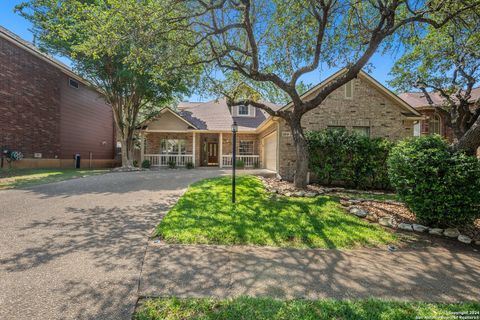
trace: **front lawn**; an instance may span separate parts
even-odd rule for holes
[[[369,320],[374,319],[397,320],[430,319],[460,319],[458,312],[462,312],[467,316],[480,311],[480,303],[441,304],[414,302],[398,302],[375,300],[342,301],[334,300],[319,300],[315,301],[303,300],[277,300],[270,298],[258,298],[241,297],[233,299],[222,300],[208,299],[192,299],[162,298],[147,300],[140,306],[134,316],[134,320],[153,320],[228,319],[300,319],[311,320],[316,319]]]
[[[102,174],[110,171],[106,169],[86,169],[88,170],[80,169],[51,168],[49,169],[44,168],[42,169],[0,169],[0,190],[5,189],[23,187],[59,181],[86,176]]]
[[[271,196],[265,192],[262,183],[258,178],[250,176],[237,177],[237,203],[234,207],[231,203],[231,177],[224,177],[204,180],[193,184],[161,222],[157,228],[157,235],[168,243],[198,244],[249,245],[260,245],[284,247],[315,248],[348,248],[364,246],[375,246],[392,242],[397,239],[393,234],[376,225],[370,224],[344,212],[336,198],[325,196],[313,198],[291,198]]]

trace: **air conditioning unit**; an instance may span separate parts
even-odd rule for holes
[[[34,153],[34,158],[42,158],[42,153]]]

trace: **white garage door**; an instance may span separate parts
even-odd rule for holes
[[[264,138],[265,153],[264,158],[265,156],[265,167],[270,170],[277,171],[276,165],[277,163],[277,135],[278,134],[274,133]]]

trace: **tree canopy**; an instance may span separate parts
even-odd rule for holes
[[[423,33],[410,38],[405,42],[407,51],[396,63],[392,71],[394,79],[389,83],[400,91],[407,91],[414,90],[421,91],[425,94],[428,104],[436,107],[438,111],[446,116],[448,123],[452,126],[459,149],[463,149],[473,153],[480,145],[480,99],[473,99],[471,90],[480,84],[480,10],[468,14],[463,14],[450,21],[444,28],[438,29],[430,27]],[[441,96],[444,100],[443,105],[435,105],[431,96],[432,92]]]
[[[224,73],[248,80],[253,87],[267,84],[283,91],[292,103],[292,108],[275,110],[255,99],[244,99],[233,104],[249,104],[266,111],[271,115],[283,118],[291,128],[297,155],[295,178],[295,184],[299,187],[305,187],[308,161],[305,150],[306,144],[301,122],[303,115],[316,107],[331,93],[357,76],[361,69],[365,67],[375,52],[388,52],[401,39],[409,37],[413,34],[424,31],[427,26],[442,28],[451,18],[480,5],[479,0],[433,0],[429,1],[385,0],[354,1],[348,0],[263,0],[259,1],[243,0],[198,0],[190,2],[194,9],[193,22],[196,40],[192,45],[200,49],[202,60]],[[344,68],[344,72],[320,89],[308,100],[302,100],[298,84],[305,74],[319,70],[322,66]]]
[[[33,31],[41,46],[50,52],[71,58],[74,69],[92,84],[95,89],[102,93],[107,101],[113,107],[115,121],[122,144],[122,163],[130,166],[134,132],[140,110],[149,115],[148,109],[157,108],[169,103],[179,95],[188,93],[198,74],[199,66],[188,63],[193,59],[193,52],[178,44],[193,41],[190,34],[181,31],[188,25],[188,21],[182,18],[186,13],[187,7],[175,0],[156,1],[152,0],[32,0],[23,2],[15,9],[34,24]]]

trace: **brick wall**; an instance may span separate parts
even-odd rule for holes
[[[93,160],[106,159],[113,159],[114,153],[114,130],[113,117],[111,109],[97,92],[80,83],[77,89],[68,86],[69,77],[59,69],[23,48],[0,37],[0,148],[3,147],[21,151],[26,158],[32,158],[35,153],[40,153],[43,159],[59,158],[64,159],[72,159],[74,153],[80,153],[82,159],[89,159],[90,153]]]
[[[191,154],[193,147],[193,133],[169,133],[152,132],[146,133],[145,142],[145,154],[160,154],[161,150],[161,139],[182,139],[186,140],[186,153]]]
[[[435,113],[436,114],[440,116],[440,135],[446,139],[450,142],[452,142],[454,138],[453,129],[449,126],[447,126],[445,116],[441,114],[436,113],[434,110],[426,109],[424,110],[419,111],[422,115],[428,117],[433,117]],[[424,120],[420,120],[420,134],[422,135],[426,135],[430,134],[429,121],[428,119]]]
[[[239,153],[239,147],[240,141],[244,140],[247,141],[253,141],[254,143],[254,155],[258,155],[259,149],[259,144],[258,135],[256,134],[250,134],[238,133],[237,136],[236,147],[236,151],[238,155]],[[232,153],[232,146],[233,142],[231,133],[223,133],[223,150],[222,150],[224,155],[231,155]]]
[[[33,153],[42,153],[43,158],[54,158],[60,155],[60,90],[57,79],[62,75],[60,71],[17,46],[1,38],[0,39],[0,146],[21,151],[25,157],[33,157]]]
[[[369,81],[362,78],[353,79],[353,98],[349,99],[345,98],[345,89],[342,87],[333,92],[321,105],[303,116],[302,123],[304,130],[321,130],[331,126],[342,126],[349,130],[355,127],[370,127],[370,137],[384,137],[393,140],[398,140],[406,137],[413,136],[413,120],[407,120],[401,113],[406,111],[399,106],[396,102],[370,83]],[[296,156],[292,138],[290,132],[290,128],[285,121],[280,120],[279,173],[284,179],[293,179],[294,173]]]

